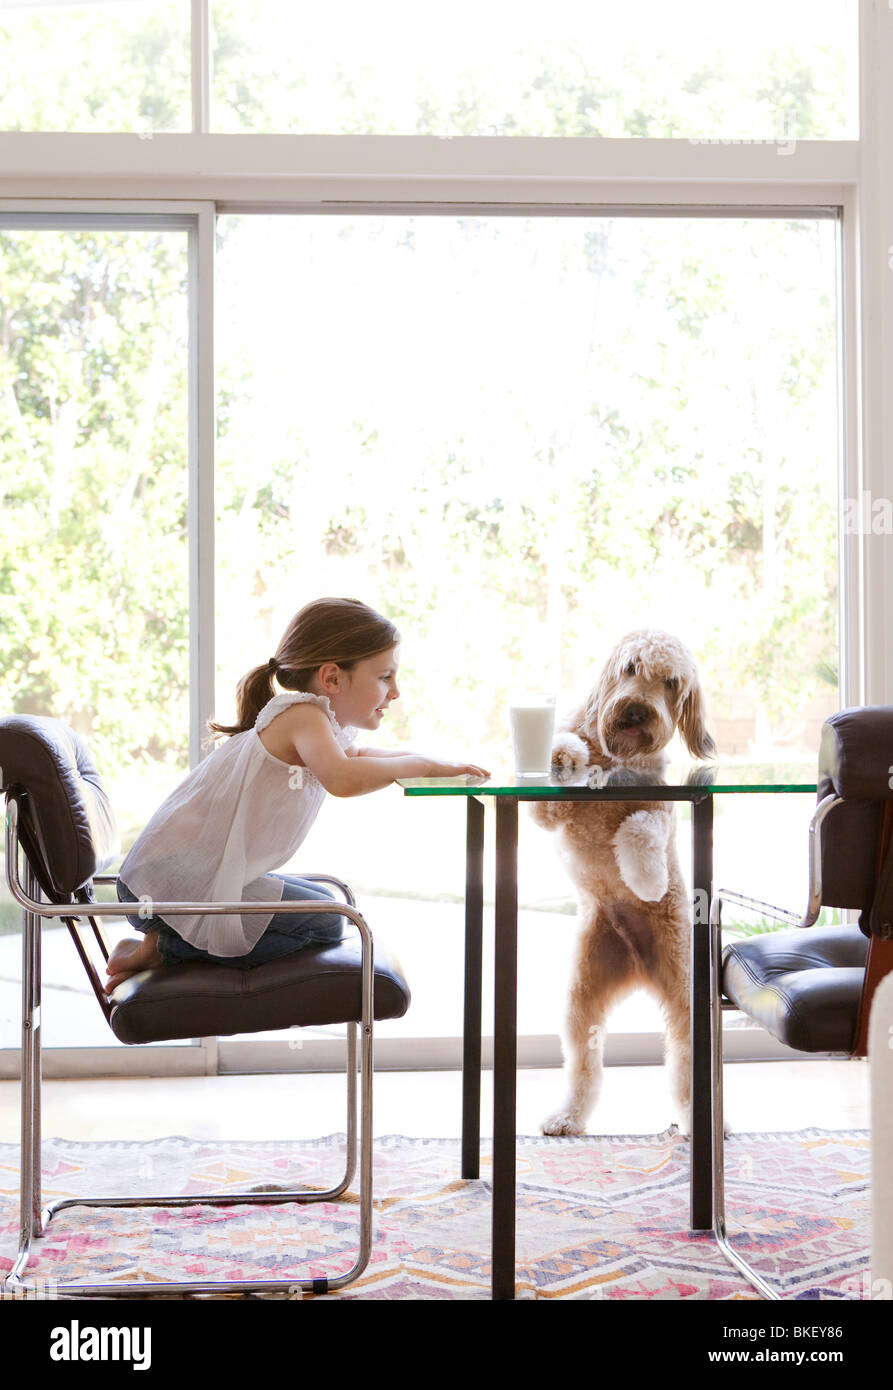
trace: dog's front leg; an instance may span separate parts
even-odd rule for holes
[[[669,882],[667,855],[670,820],[664,813],[642,809],[627,816],[613,837],[613,845],[615,857],[623,882],[644,902],[659,902],[666,894]]]

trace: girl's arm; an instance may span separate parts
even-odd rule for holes
[[[362,756],[349,757],[337,744],[326,714],[317,706],[301,703],[288,712],[293,747],[301,760],[317,778],[325,790],[336,796],[347,797],[368,793],[391,784],[399,778],[469,776],[487,778],[487,771],[471,763],[451,763],[411,753],[390,752],[384,755],[374,750],[365,750]]]
[[[370,757],[393,758],[398,757],[411,756],[409,753],[402,750],[387,750],[375,748],[357,748],[351,745],[346,751],[348,757],[360,757],[358,756]]]

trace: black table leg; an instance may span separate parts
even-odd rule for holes
[[[493,1196],[492,1211],[492,1297],[499,1300],[513,1299],[515,1295],[515,1193],[517,1013],[517,864],[518,806],[515,797],[496,797],[495,965],[494,1056]]]
[[[691,1122],[690,1145],[690,1224],[693,1231],[712,1230],[712,1090],[710,1052],[710,943],[709,910],[712,895],[713,797],[707,796],[692,803],[692,866],[691,879],[693,899],[691,973]]]
[[[480,1141],[482,965],[483,877],[484,803],[474,796],[467,799],[465,913],[465,957],[462,1103],[462,1145],[461,1176],[467,1179],[479,1179]]]

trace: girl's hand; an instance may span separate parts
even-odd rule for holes
[[[446,762],[434,760],[425,760],[425,771],[419,776],[434,778],[444,778],[464,776],[486,779],[490,776],[489,771],[472,764]]]

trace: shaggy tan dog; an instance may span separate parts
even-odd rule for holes
[[[648,989],[660,1001],[666,1018],[666,1060],[681,1129],[688,1130],[689,1086],[689,963],[691,906],[675,847],[674,802],[565,802],[534,802],[532,810],[537,824],[559,832],[559,843],[578,893],[580,927],[565,1023],[564,1051],[567,1094],[560,1108],[542,1123],[544,1134],[582,1135],[601,1086],[606,1019],[610,1008],[638,985]],[[693,656],[678,639],[657,630],[640,630],[626,635],[612,652],[594,690],[554,738],[553,775],[560,781],[578,780],[587,770],[589,786],[660,775],[665,763],[664,750],[677,729],[692,756],[705,759],[716,751],[705,725],[702,692]]]

